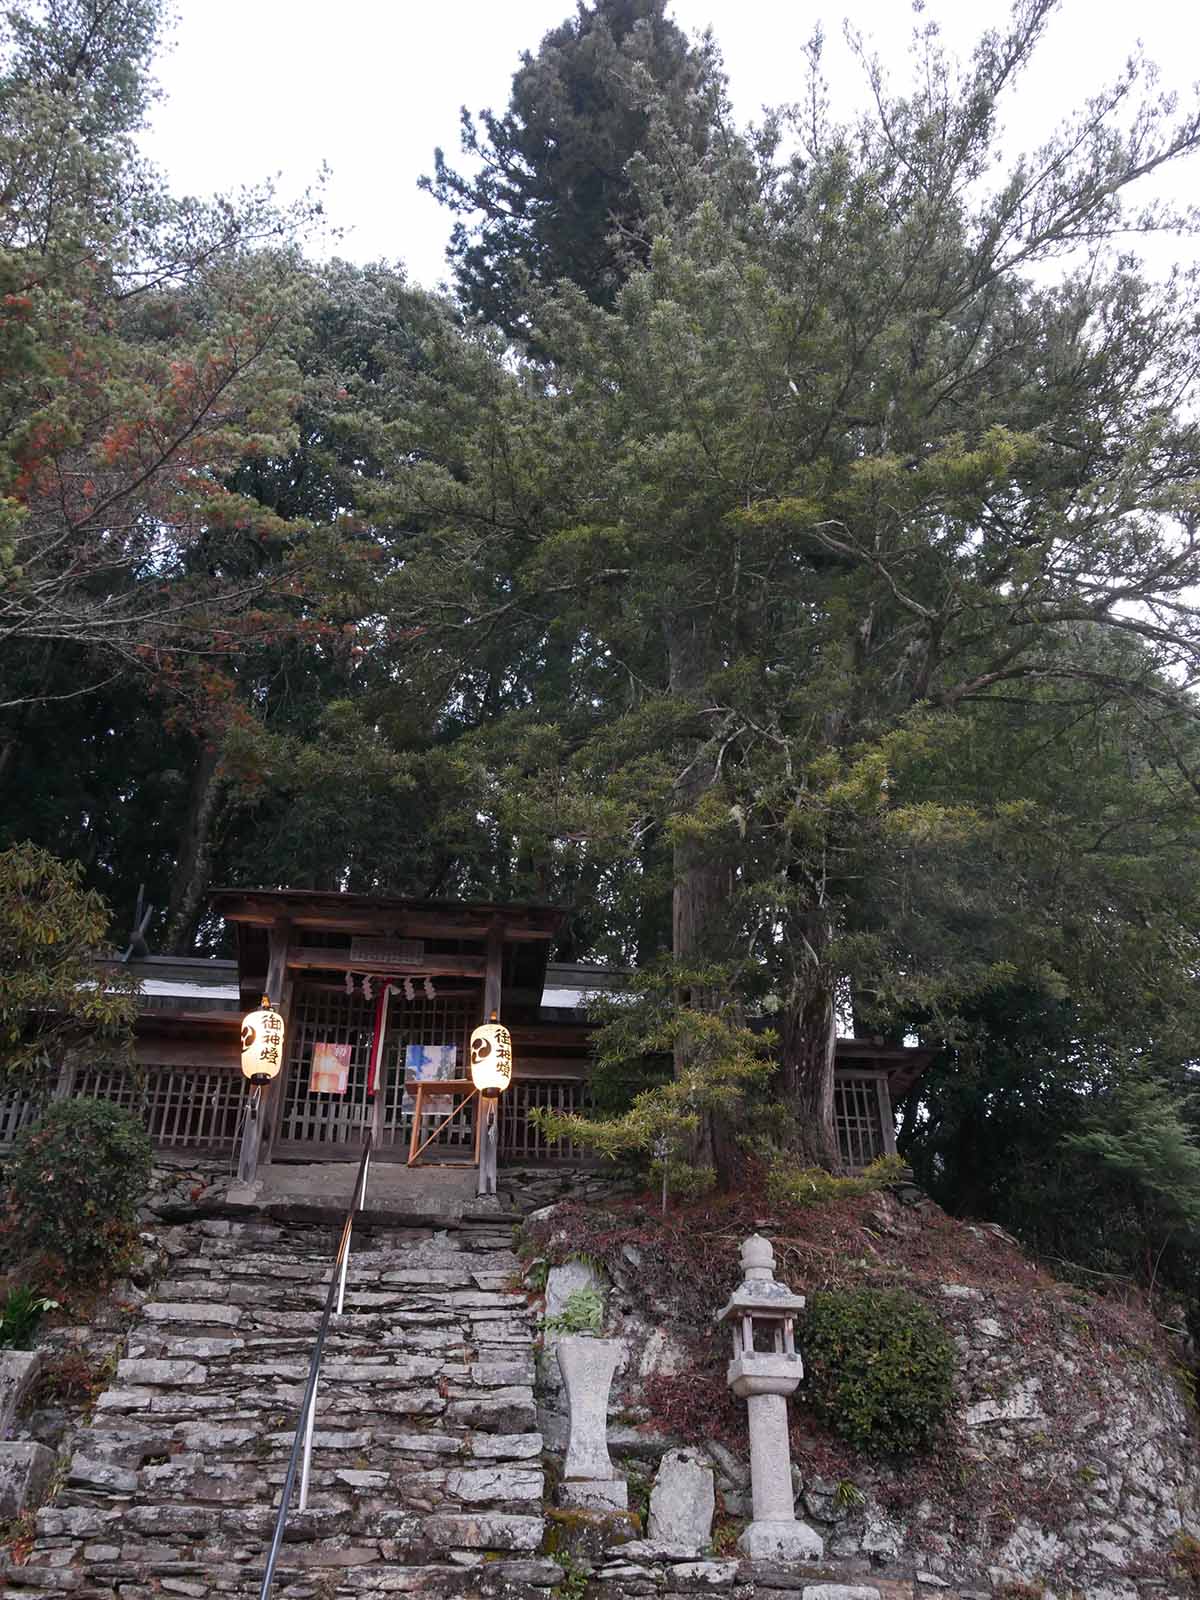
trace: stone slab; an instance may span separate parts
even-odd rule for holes
[[[38,1503],[46,1491],[54,1471],[56,1458],[53,1452],[43,1444],[26,1441],[0,1443],[0,1521],[10,1521],[18,1517],[28,1508]]]
[[[46,1356],[42,1350],[30,1351],[7,1350],[0,1353],[0,1439],[7,1438],[23,1400],[38,1378]]]
[[[543,1448],[543,1437],[538,1431],[516,1434],[474,1434],[469,1442],[470,1454],[476,1458],[517,1460],[535,1458],[541,1455]]]
[[[589,1509],[624,1511],[628,1509],[628,1486],[624,1479],[614,1477],[602,1479],[577,1479],[565,1480],[557,1487],[556,1496],[559,1505]]]
[[[880,1590],[875,1587],[835,1584],[806,1585],[802,1591],[802,1600],[880,1600]]]
[[[442,1549],[466,1549],[536,1551],[540,1548],[544,1527],[542,1517],[499,1513],[484,1513],[478,1515],[437,1513],[425,1519],[424,1534],[434,1547]]]
[[[540,1500],[543,1488],[543,1474],[540,1468],[520,1467],[496,1464],[486,1467],[457,1469],[449,1472],[445,1481],[446,1491],[457,1499],[473,1504],[515,1501]]]
[[[647,1532],[649,1539],[686,1547],[697,1553],[709,1544],[715,1507],[714,1473],[712,1467],[697,1449],[678,1448],[667,1452],[663,1457],[651,1492]]]
[[[371,1214],[459,1219],[475,1198],[476,1174],[474,1167],[454,1168],[422,1165],[412,1169],[400,1164],[377,1162],[371,1166],[367,1182],[366,1211]],[[355,1167],[347,1162],[271,1164],[254,1187],[258,1192],[246,1199],[284,1219],[289,1207],[313,1207],[334,1212],[339,1222],[344,1215],[354,1182]],[[231,1189],[229,1199],[234,1204],[243,1199]]]

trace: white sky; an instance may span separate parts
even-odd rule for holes
[[[166,96],[143,143],[180,193],[211,193],[279,174],[284,197],[303,191],[325,162],[332,168],[325,201],[332,224],[347,231],[337,253],[359,261],[402,260],[415,280],[431,285],[446,275],[443,254],[451,222],[446,213],[416,187],[418,176],[431,170],[434,145],[458,154],[458,106],[504,108],[520,49],[535,49],[543,34],[570,13],[574,0],[292,0],[176,0],[180,18],[172,50],[158,65]],[[735,107],[741,121],[800,95],[803,45],[818,20],[827,34],[826,69],[837,110],[849,115],[861,98],[861,77],[841,38],[845,16],[870,37],[898,83],[904,82],[914,14],[906,0],[822,0],[807,6],[788,0],[675,0],[671,14],[690,33],[711,24],[725,56]],[[1139,37],[1162,70],[1160,85],[1191,98],[1200,64],[1200,10],[1184,0],[1064,0],[1036,63],[1009,104],[1009,144],[1014,150],[1033,147],[1068,110],[1116,73]],[[1008,8],[997,0],[930,0],[923,17],[940,21],[949,45],[965,57],[979,30],[1002,23]],[[1200,256],[1196,242],[1170,240],[1154,252],[1158,261]],[[1195,196],[1200,168],[1193,162],[1170,181],[1181,198]]]

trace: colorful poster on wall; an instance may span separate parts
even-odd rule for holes
[[[351,1053],[351,1046],[347,1044],[314,1043],[311,1067],[309,1093],[345,1094],[347,1087]]]
[[[405,1046],[405,1081],[436,1082],[450,1080],[456,1076],[457,1046],[453,1044],[443,1045],[423,1045],[410,1043]],[[423,1115],[445,1117],[450,1115],[454,1105],[453,1096],[426,1096],[422,1107]],[[406,1092],[403,1109],[412,1112],[414,1097]]]

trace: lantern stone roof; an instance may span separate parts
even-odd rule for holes
[[[779,1318],[792,1317],[805,1309],[805,1296],[795,1294],[785,1285],[774,1278],[774,1252],[768,1239],[756,1234],[745,1241],[741,1250],[744,1277],[716,1318],[718,1322],[737,1316],[766,1316]]]

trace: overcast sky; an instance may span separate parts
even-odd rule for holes
[[[156,111],[144,145],[167,171],[177,192],[210,193],[278,174],[283,195],[299,193],[328,164],[327,209],[333,223],[347,232],[337,251],[355,260],[399,259],[418,281],[431,285],[443,277],[449,218],[416,184],[438,144],[457,152],[459,106],[504,108],[520,49],[535,49],[543,34],[570,13],[570,0],[242,0],[177,0],[180,23],[158,73],[168,98]],[[855,4],[798,4],[793,0],[675,0],[671,14],[690,33],[711,25],[725,57],[736,111],[743,121],[800,94],[803,45],[818,21],[827,37],[826,67],[837,108],[849,113],[861,99],[861,75],[842,40],[844,18],[871,37],[897,82],[904,82],[914,16],[906,0],[860,0]],[[1040,55],[1009,105],[1008,140],[1012,149],[1031,148],[1070,109],[1117,72],[1139,38],[1162,69],[1160,85],[1191,98],[1200,68],[1200,11],[1186,0],[1063,0]],[[948,43],[965,58],[979,29],[1001,23],[1008,7],[994,0],[953,4],[932,0],[923,15],[941,22]],[[1200,171],[1194,162],[1171,181],[1186,199],[1200,192]],[[1195,244],[1170,241],[1155,254],[1197,259]]]

